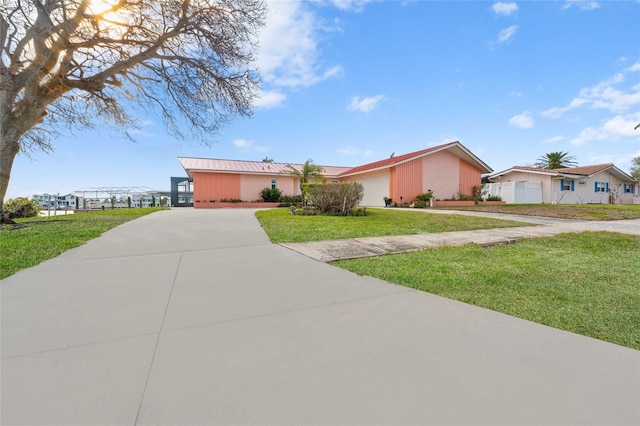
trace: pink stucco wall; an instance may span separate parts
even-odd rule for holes
[[[466,195],[473,195],[473,187],[481,184],[481,171],[477,168],[466,162],[461,159],[459,161],[459,188],[462,193]]]
[[[198,208],[205,207],[213,201],[218,201],[225,198],[228,199],[240,197],[240,175],[197,172],[193,174],[194,186],[194,207]]]
[[[281,191],[283,195],[296,195],[299,191],[296,179],[290,176],[264,175],[241,175],[241,199],[246,201],[257,200],[261,199],[260,194],[264,188],[271,188],[271,182],[272,178],[276,178],[276,187]]]
[[[424,192],[423,187],[422,175],[423,169],[423,162],[421,158],[419,158],[399,165],[393,168],[391,184],[391,198],[400,201],[401,196],[403,201],[410,202],[414,200],[416,196]]]
[[[442,151],[423,158],[423,179],[425,191],[431,189],[435,197],[439,199],[450,198],[458,192],[460,184],[460,178],[459,167],[460,159],[446,151]]]

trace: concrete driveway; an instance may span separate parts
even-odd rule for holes
[[[120,226],[81,247],[1,281],[1,424],[117,425],[240,424],[581,424],[640,424],[640,352],[351,273],[311,259],[280,246],[270,244],[250,210],[204,210],[180,209],[156,213]]]

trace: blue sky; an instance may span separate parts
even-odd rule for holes
[[[54,153],[32,153],[30,158],[22,154],[15,160],[7,198],[43,193],[68,193],[85,187],[139,186],[168,191],[171,177],[185,175],[176,157],[187,156],[250,160],[272,158],[278,162],[300,163],[312,158],[316,164],[355,166],[458,139],[497,172],[513,165],[531,165],[546,152],[567,151],[582,165],[612,162],[627,172],[632,158],[640,155],[640,131],[633,128],[640,120],[640,1],[540,1],[514,2],[321,0],[309,2],[286,1],[268,2],[268,21],[260,36],[261,51],[258,62],[264,82],[252,118],[238,118],[212,137],[210,146],[168,137],[158,116],[140,117],[143,124],[132,143],[111,130],[76,131],[54,141]]]

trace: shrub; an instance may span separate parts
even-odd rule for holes
[[[487,197],[486,201],[502,201],[502,198],[498,195],[492,195],[488,197]]]
[[[261,196],[264,202],[276,202],[280,201],[282,194],[282,192],[277,188],[264,188],[261,192]]]
[[[240,199],[233,198],[229,199],[224,198],[219,201],[222,203],[241,203],[244,202]]]
[[[472,187],[472,196],[475,200],[476,201],[482,201],[483,195],[483,186],[481,185],[476,185]]]
[[[429,201],[429,199],[433,198],[433,192],[430,190],[429,189],[426,193],[420,194],[416,196],[416,199],[420,201],[427,202]]]
[[[418,200],[414,202],[414,207],[417,208],[426,208],[427,204],[427,202],[423,200],[418,199]]]
[[[302,201],[302,196],[300,195],[291,196],[287,195],[283,195],[280,197],[280,201],[284,203],[301,203]]]
[[[459,191],[449,199],[444,199],[447,201],[476,201],[476,200],[473,196],[464,194],[460,191]]]
[[[364,189],[362,184],[355,182],[348,183],[344,182],[342,183],[330,183],[311,186],[308,186],[306,195],[309,202],[323,214],[334,215],[346,215],[359,204],[363,196]]]
[[[307,182],[301,184],[302,199],[303,203],[308,203],[310,200],[310,194],[319,186],[323,185],[322,183],[318,182]]]
[[[11,199],[7,200],[3,205],[3,212],[6,218],[10,219],[21,218],[25,218],[37,216],[39,210],[39,206],[34,200],[30,200],[25,197],[17,197],[19,198]]]
[[[354,207],[356,208],[352,208],[348,213],[348,216],[365,216],[367,215],[366,211],[366,207]]]

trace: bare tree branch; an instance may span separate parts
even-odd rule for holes
[[[259,88],[259,75],[251,66],[257,46],[255,39],[264,19],[265,7],[261,0],[3,0],[0,6],[0,206],[4,199],[14,158],[20,150],[50,149],[49,138],[64,128],[88,128],[98,120],[123,126],[135,126],[136,117],[127,112],[134,103],[162,115],[169,132],[176,136],[192,135],[206,143],[209,135],[234,116],[251,114],[251,101]]]

